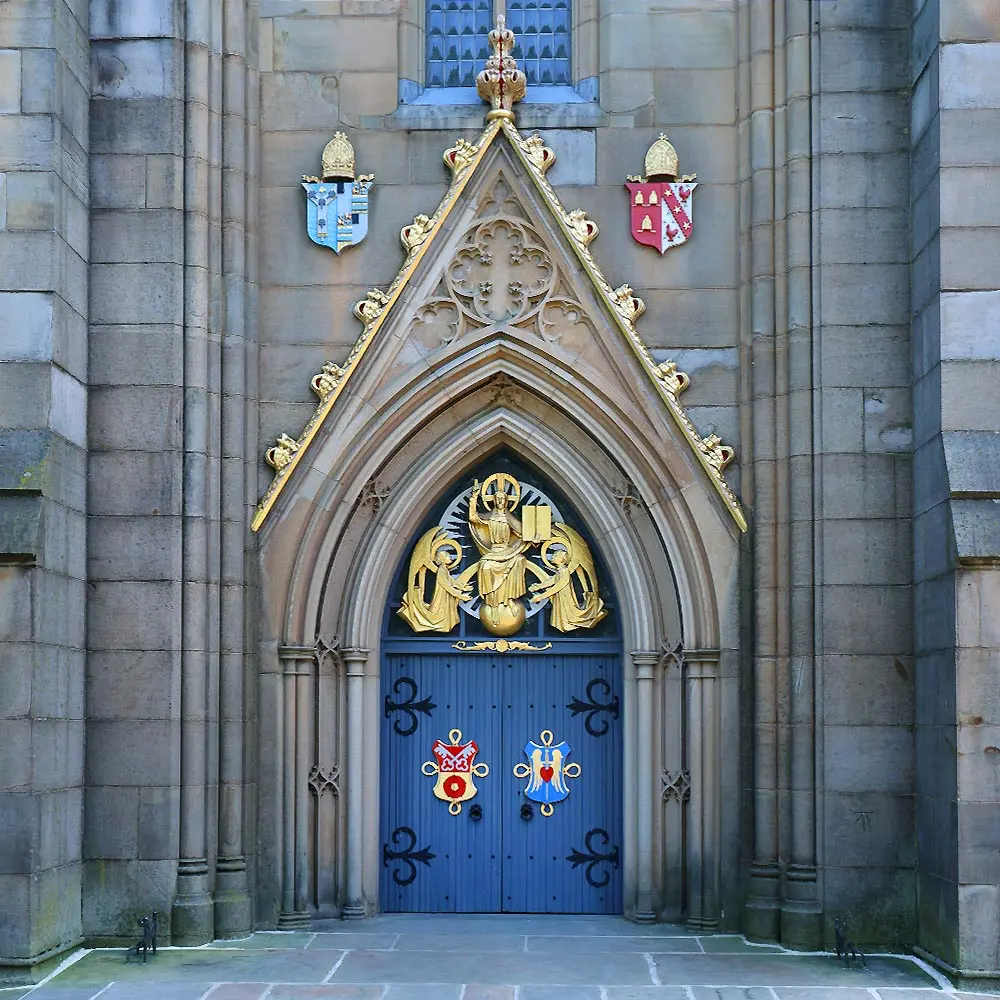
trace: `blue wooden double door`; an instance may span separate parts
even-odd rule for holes
[[[381,805],[380,818],[381,904],[384,911],[562,913],[621,913],[622,855],[622,758],[620,654],[616,653],[537,652],[517,654],[421,653],[386,653],[382,672]]]

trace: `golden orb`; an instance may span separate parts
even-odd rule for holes
[[[493,606],[483,603],[479,610],[479,616],[485,628],[492,634],[499,636],[509,636],[515,634],[523,626],[526,616],[525,607],[520,601],[512,600]]]

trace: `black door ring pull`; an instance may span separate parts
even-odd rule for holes
[[[474,804],[470,808],[469,812],[470,820],[474,822],[478,822],[482,820],[483,814],[482,806],[478,804]]]
[[[520,810],[520,818],[524,821],[530,821],[533,817],[533,807],[528,803],[522,803]]]

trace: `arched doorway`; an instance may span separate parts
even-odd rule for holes
[[[425,518],[400,565],[385,616],[381,645],[380,903],[387,911],[620,913],[622,909],[623,794],[622,653],[619,607],[601,554],[586,537],[580,517],[555,486],[509,452],[501,451],[455,481]]]

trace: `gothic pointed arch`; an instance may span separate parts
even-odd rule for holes
[[[716,794],[722,762],[715,748],[721,709],[721,663],[735,677],[739,535],[746,525],[738,500],[723,474],[734,453],[713,435],[702,437],[678,401],[689,380],[672,362],[656,363],[635,327],[644,306],[627,285],[611,287],[590,250],[598,226],[582,212],[565,212],[544,174],[553,157],[539,137],[521,138],[505,109],[497,110],[477,144],[460,141],[444,155],[453,183],[438,210],[402,229],[405,263],[389,289],[371,291],[355,309],[364,329],[347,358],[329,362],[310,382],[321,402],[301,435],[282,438],[268,454],[276,474],[258,509],[264,649],[262,711],[283,747],[282,794],[262,803],[262,830],[281,830],[283,911],[292,927],[310,905],[334,905],[350,917],[374,911],[378,903],[378,706],[382,620],[409,543],[446,487],[502,449],[518,457],[566,495],[604,559],[619,603],[625,655],[624,676],[623,880],[625,911],[652,920],[667,886],[693,880],[683,892],[705,927],[717,918],[719,857]],[[298,792],[313,767],[346,776],[347,799],[317,801],[311,813]],[[659,777],[691,768],[691,794],[675,803],[659,790]],[[690,663],[668,683],[662,663],[675,663],[682,645]],[[690,717],[697,736],[688,759],[682,745]],[[691,847],[681,860],[661,845],[683,841]],[[669,731],[655,728],[676,709],[680,721]]]

